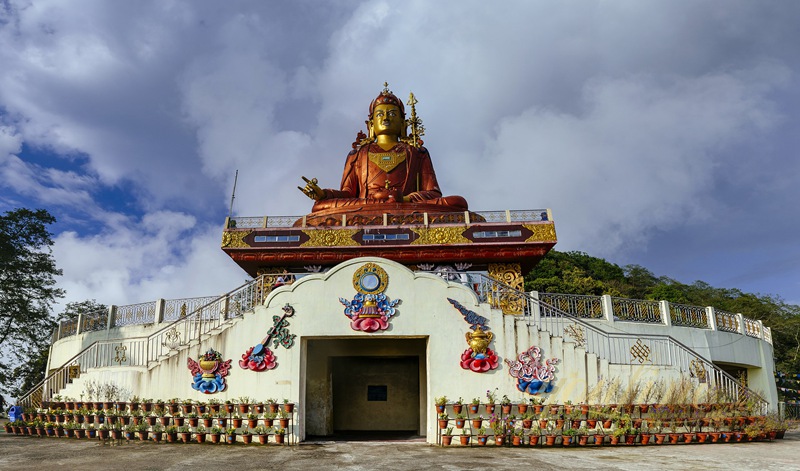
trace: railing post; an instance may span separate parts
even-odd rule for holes
[[[741,313],[737,313],[736,315],[738,326],[738,333],[742,335],[746,335],[746,329],[744,321],[744,317]]]
[[[511,214],[509,209],[505,210],[506,220],[507,223],[511,223]]]
[[[63,321],[61,321],[58,323],[57,332],[57,336],[56,340],[61,340],[62,330]]]
[[[221,322],[227,319],[228,318],[229,302],[229,295],[225,295],[225,296],[222,301],[221,312],[221,317],[223,317],[224,318],[219,321]]]
[[[163,323],[165,310],[165,304],[166,304],[164,299],[160,298],[156,300],[155,311],[155,316],[154,323],[159,324]]]
[[[715,310],[714,307],[709,306],[705,308],[707,316],[708,326],[712,331],[717,331],[718,329],[717,325],[716,320]]]
[[[83,313],[79,313],[78,316],[76,330],[76,335],[78,335],[82,333],[83,329]]]
[[[533,300],[532,305],[531,314],[532,320],[538,327],[541,317],[541,310],[539,300],[539,295],[538,291],[531,291],[529,294],[531,299]]]
[[[424,211],[423,216],[423,223],[425,227],[428,227],[429,223],[428,213]]]
[[[764,330],[764,326],[762,321],[761,320],[757,320],[757,323],[759,327],[759,337],[761,340],[765,340]]]
[[[268,217],[266,216],[263,217],[262,226],[263,228],[267,228],[268,221]]]
[[[612,323],[614,322],[613,303],[612,299],[610,295],[601,295],[601,305],[603,314],[606,321]]]
[[[109,330],[114,327],[117,308],[117,306],[113,305],[112,305],[108,307],[108,311],[107,322],[106,330]]]
[[[469,211],[464,211],[464,215],[466,227],[471,225],[471,221]]]
[[[387,213],[383,213],[383,226],[388,226],[388,215]]]
[[[661,300],[659,303],[659,308],[661,315],[662,321],[666,327],[671,327],[672,325],[670,311],[669,306],[669,302],[665,300]]]

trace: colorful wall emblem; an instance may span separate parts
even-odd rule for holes
[[[227,387],[225,378],[228,374],[231,365],[232,359],[224,361],[221,353],[210,348],[207,352],[199,357],[199,362],[188,357],[188,366],[193,376],[193,381],[192,388],[207,394],[211,394],[224,391]]]
[[[273,369],[277,367],[277,358],[268,346],[271,341],[274,347],[282,346],[287,349],[293,346],[296,335],[289,333],[288,327],[290,324],[286,318],[291,317],[294,313],[294,309],[288,303],[282,308],[284,313],[282,316],[273,316],[273,325],[269,330],[266,337],[258,344],[250,348],[243,354],[239,364],[241,368],[256,371],[265,371]]]
[[[397,313],[395,308],[401,300],[390,300],[384,293],[388,285],[388,275],[379,265],[369,262],[356,271],[353,278],[353,285],[357,292],[352,301],[339,297],[340,302],[345,306],[344,314],[351,320],[350,326],[353,330],[371,333],[380,330],[386,330],[389,326],[389,321]]]
[[[470,325],[470,332],[466,333],[465,337],[469,347],[462,353],[460,364],[463,369],[467,369],[476,372],[483,372],[497,368],[499,363],[497,355],[488,347],[494,336],[487,325],[488,320],[484,317],[468,309],[454,299],[447,298],[450,303],[461,313],[464,318]]]
[[[538,346],[532,346],[527,350],[519,354],[517,361],[504,360],[509,367],[509,374],[518,380],[517,388],[521,391],[530,394],[535,395],[541,392],[548,393],[552,391],[555,371],[555,365],[560,360],[553,358],[544,361],[546,362],[542,366],[541,357],[541,352]]]

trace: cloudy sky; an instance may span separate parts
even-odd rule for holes
[[[264,2],[176,1],[0,0],[0,213],[17,207],[46,208],[56,216],[54,256],[65,274],[59,280],[70,302],[92,298],[109,305],[222,293],[243,283],[247,276],[218,248],[236,169],[240,170],[234,216],[299,215],[309,212],[312,203],[296,189],[302,175],[318,177],[325,188],[338,185],[344,158],[384,80],[403,99],[413,90],[428,131],[425,137],[444,193],[464,195],[473,210],[552,208],[562,251],[578,250],[622,264],[638,264],[686,283],[700,279],[717,286],[776,295],[800,304],[800,210],[799,118],[800,114],[800,1],[464,1]]]

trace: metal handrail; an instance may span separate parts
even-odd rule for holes
[[[78,372],[84,372],[89,368],[104,366],[111,366],[115,363],[127,366],[144,366],[164,355],[174,351],[205,334],[250,310],[258,303],[262,302],[273,286],[264,284],[265,274],[199,307],[185,317],[170,323],[146,337],[140,337],[95,341],[75,355],[46,377],[18,399],[17,404],[25,406],[33,406],[34,398],[38,396],[39,406],[44,399],[52,397],[52,391],[63,389],[77,372],[72,368],[78,368]],[[170,332],[178,332],[184,338],[172,343],[168,343]],[[224,309],[211,312],[217,316],[203,314],[219,303],[224,303]],[[110,353],[115,353],[113,359]]]
[[[713,380],[715,384],[723,390],[727,396],[737,401],[741,400],[746,396],[759,402],[763,412],[767,410],[768,402],[759,394],[743,385],[735,378],[715,365],[708,359],[669,335],[657,334],[647,334],[635,335],[608,332],[600,328],[601,324],[591,323],[532,297],[527,293],[481,273],[469,273],[469,284],[482,286],[478,294],[480,300],[491,304],[492,298],[485,296],[480,292],[496,293],[494,299],[499,297],[523,299],[525,303],[521,311],[529,325],[536,324],[537,328],[559,337],[569,336],[589,353],[593,353],[613,364],[630,364],[635,362],[666,366],[675,366],[695,377]],[[451,281],[464,282],[457,272]],[[539,309],[539,316],[534,315],[536,305]],[[475,283],[475,276],[479,277],[479,283]],[[482,288],[487,284],[489,289]]]

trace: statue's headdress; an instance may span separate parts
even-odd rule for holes
[[[401,112],[404,117],[405,115],[404,105],[402,101],[391,92],[388,88],[388,83],[384,82],[384,88],[381,92],[371,103],[369,109],[369,117],[372,117],[375,107],[381,104],[392,104],[397,106]]]

